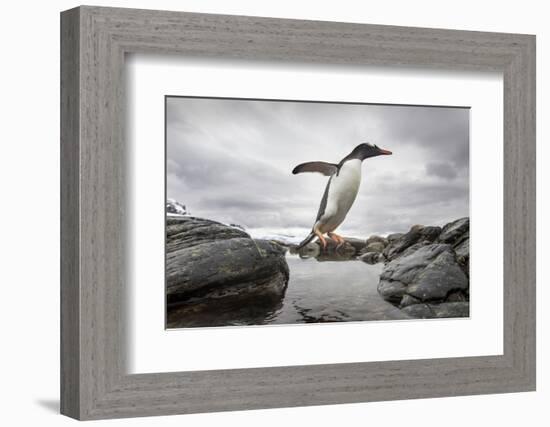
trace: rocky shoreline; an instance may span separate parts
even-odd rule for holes
[[[406,234],[389,239],[388,244],[382,252],[384,267],[378,286],[378,291],[383,298],[400,308],[411,317],[426,318],[469,317],[469,218],[462,218],[447,224],[443,228],[415,226]],[[363,257],[369,257],[367,252]]]
[[[269,310],[283,299],[289,279],[289,270],[285,258],[285,249],[276,243],[264,240],[254,240],[245,231],[210,220],[188,216],[168,217],[166,223],[166,296],[169,309],[167,323],[169,328],[172,322],[171,315],[180,318],[199,312],[204,314],[211,311],[213,316],[222,311],[229,312],[234,308],[252,304],[259,309]]]
[[[337,248],[334,242],[330,242],[326,249],[322,251],[318,242],[310,243],[299,252],[303,256],[314,254],[322,257],[323,253],[338,251],[350,259],[355,257],[368,264],[384,263],[377,289],[382,298],[399,308],[410,317],[425,318],[469,317],[469,218],[461,218],[447,224],[443,227],[414,225],[407,233],[397,233],[386,236],[371,236],[361,244],[359,239],[348,239],[345,246]]]
[[[289,268],[285,258],[286,251],[304,258],[315,258],[319,261],[359,260],[369,264],[383,263],[383,268],[377,288],[379,295],[409,317],[426,318],[469,317],[469,218],[462,218],[447,224],[443,227],[414,225],[407,233],[398,233],[385,236],[372,236],[367,239],[346,238],[346,244],[338,248],[335,242],[328,240],[328,247],[323,250],[318,242],[313,242],[298,251],[296,245],[265,239],[254,239],[242,229],[205,219],[183,215],[166,217],[166,286],[168,310],[167,325],[172,328],[173,320],[188,317],[191,325],[193,315],[200,312],[202,316],[210,313],[214,322],[225,314],[230,317],[245,306],[249,314],[252,306],[257,317],[281,305],[289,280]]]

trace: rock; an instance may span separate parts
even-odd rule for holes
[[[275,243],[263,240],[254,240],[242,230],[205,219],[190,217],[169,218],[167,220],[166,238],[167,242],[166,267],[166,287],[168,304],[184,301],[190,304],[218,301],[231,301],[242,303],[242,300],[253,298],[256,305],[279,300],[284,296],[290,273],[284,255],[285,249]]]
[[[167,199],[166,204],[166,213],[168,214],[179,215],[189,215],[189,212],[187,210],[186,206],[173,199]]]
[[[462,290],[468,288],[468,280],[460,267],[456,261],[454,254],[450,251],[445,251],[438,256],[433,261],[416,276],[413,282],[408,285],[407,293],[423,301],[432,300],[444,300],[451,291],[458,289]]]
[[[404,234],[399,237],[395,237],[395,235],[388,236],[389,243],[384,250],[384,255],[390,260],[395,258],[398,256],[408,248],[417,243],[430,243],[435,241],[438,237],[441,231],[441,228],[436,226],[428,226],[416,225],[410,228],[408,233]]]
[[[296,245],[290,246],[289,253],[298,255],[302,258],[313,258],[319,256],[321,249],[320,245],[314,242],[310,242],[302,248],[298,250]]]
[[[429,245],[429,242],[418,242],[404,250],[403,252],[398,255],[401,256],[407,256],[412,254],[422,247]]]
[[[352,238],[344,238],[346,243],[340,245],[334,240],[326,237],[326,247],[323,247],[320,241],[316,240],[307,244],[302,248],[298,250],[297,245],[290,245],[289,248],[291,254],[297,254],[302,258],[309,258],[313,257],[318,258],[324,256],[329,258],[333,256],[344,259],[349,259],[358,253],[365,246],[365,241],[360,239]]]
[[[408,233],[404,234],[400,237],[390,239],[390,236],[387,237],[390,243],[383,252],[386,258],[390,260],[394,258],[406,249],[416,243],[420,239],[421,235],[421,228],[418,226],[413,226]]]
[[[372,265],[377,263],[384,262],[385,259],[383,255],[379,252],[367,252],[359,257],[359,260]]]
[[[460,241],[453,246],[458,262],[465,273],[469,278],[469,254],[470,248],[469,235],[469,231],[462,236]]]
[[[461,241],[453,246],[453,250],[454,249],[457,256],[457,258],[469,258],[469,236],[465,236]]]
[[[243,231],[245,231],[245,227],[239,224],[236,224],[232,223],[228,225],[231,227],[237,228]]]
[[[429,301],[443,301],[453,291],[468,289],[468,279],[458,264],[451,246],[444,244],[433,244],[421,245],[412,247],[402,255],[386,264],[379,281],[378,290],[383,298],[397,305],[401,303],[403,296],[407,294],[424,302]]]
[[[469,317],[470,313],[469,308],[469,302],[446,302],[436,305],[432,305],[432,309],[434,310],[436,318],[442,318],[465,317]]]
[[[351,237],[344,237],[346,244],[354,248],[356,253],[358,253],[364,249],[366,245],[366,241],[364,239],[360,239]]]
[[[396,281],[380,281],[378,285],[377,289],[380,295],[387,301],[397,306],[399,306],[406,291],[407,287],[406,285],[400,282]]]
[[[447,296],[446,301],[447,302],[464,302],[468,301],[467,297],[463,291],[455,291],[457,292],[452,292]]]
[[[469,302],[446,302],[439,304],[429,304],[423,303],[410,305],[402,308],[402,311],[410,317],[419,318],[446,318],[469,317]]]
[[[404,294],[399,304],[400,308],[406,307],[415,304],[420,304],[422,301],[410,295],[406,294]]]
[[[422,303],[420,304],[414,304],[405,307],[401,310],[409,316],[415,318],[431,318],[435,317],[435,313],[431,308],[429,304]]]
[[[464,317],[469,315],[469,218],[462,218],[447,224],[443,227],[415,225],[405,234],[399,233],[390,234],[387,238],[387,243],[382,252],[382,259],[375,255],[380,246],[370,246],[371,242],[367,239],[366,253],[359,258],[370,264],[382,261],[387,263],[382,271],[377,290],[383,298],[401,309],[408,316],[420,318],[455,317]],[[373,244],[380,240],[372,239]]]
[[[368,246],[369,244],[377,242],[382,244],[384,247],[387,246],[388,242],[388,238],[380,237],[382,236],[373,235],[366,239],[366,245]]]
[[[423,241],[433,242],[436,241],[442,230],[441,227],[435,226],[425,226],[421,231],[421,237]]]
[[[241,237],[246,238],[251,238],[245,231],[224,225],[220,223],[199,218],[192,217],[178,218],[168,217],[166,221],[166,249],[167,253],[171,253],[180,249],[220,240],[224,240]]]
[[[442,230],[439,236],[438,241],[442,243],[446,243],[452,245],[458,243],[463,237],[467,233],[469,233],[469,218],[465,217],[454,221],[445,225]]]
[[[469,234],[469,218],[465,217],[446,224],[443,228],[438,238],[438,241],[444,243],[451,244],[456,254],[457,260],[466,275],[469,277],[469,253],[470,249]]]
[[[365,253],[371,252],[375,252],[382,253],[385,248],[385,246],[382,242],[376,241],[374,242],[368,243],[364,250]]]
[[[387,236],[388,243],[391,243],[401,238],[404,234],[405,233],[394,233]]]

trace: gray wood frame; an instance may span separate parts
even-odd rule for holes
[[[300,406],[489,393],[528,391],[535,389],[535,36],[508,34],[292,20],[82,6],[61,13],[61,413],[79,419],[93,419]],[[128,375],[125,370],[125,221],[124,56],[130,52],[168,53],[181,55],[357,65],[374,64],[443,68],[454,70],[493,70],[504,72],[504,355],[494,356],[397,361]]]

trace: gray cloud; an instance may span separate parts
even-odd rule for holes
[[[426,164],[426,172],[428,176],[432,176],[439,177],[444,179],[451,180],[457,177],[458,172],[453,164],[447,163],[439,163],[433,162],[435,163],[430,163]]]
[[[291,170],[298,163],[313,160],[337,162],[361,142],[369,141],[393,151],[394,155],[370,159],[364,162],[362,184],[358,198],[341,228],[343,234],[365,235],[407,230],[412,224],[440,224],[469,213],[469,109],[460,108],[424,107],[204,99],[170,97],[167,102],[167,196],[184,202],[193,214],[226,222],[243,224],[252,228],[265,228],[277,231],[294,230],[305,233],[312,226],[327,178],[317,174],[292,175]]]

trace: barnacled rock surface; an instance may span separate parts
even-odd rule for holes
[[[206,219],[181,216],[183,217],[168,217],[166,227],[166,286],[168,309],[168,326],[178,323],[175,317],[180,318],[188,312],[195,312],[204,308],[213,308],[243,306],[249,300],[254,300],[254,307],[271,306],[280,302],[284,296],[289,277],[289,270],[285,258],[285,249],[276,243],[264,240],[254,240],[243,230]],[[183,307],[177,305],[185,301]]]

